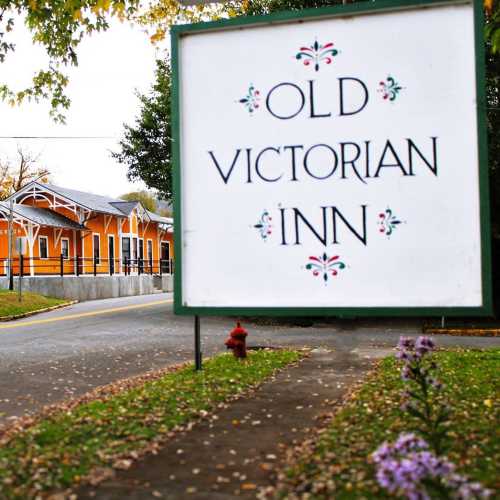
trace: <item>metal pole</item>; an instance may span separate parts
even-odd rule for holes
[[[12,235],[13,227],[13,202],[12,197],[9,202],[9,208],[8,231],[8,259],[9,281],[9,290],[14,290],[13,271],[13,265],[12,258],[13,250],[12,252],[13,234]]]
[[[201,349],[200,326],[200,319],[198,315],[195,315],[195,323],[194,327],[195,339],[195,370],[198,371],[202,370],[202,354]]]
[[[22,283],[23,271],[24,259],[22,253],[20,255],[19,262],[20,260],[19,276],[18,295],[18,301],[21,302],[22,300]]]

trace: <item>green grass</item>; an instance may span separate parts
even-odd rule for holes
[[[18,291],[0,290],[0,318],[23,314],[58,305],[68,302],[66,299],[59,299],[50,297],[46,297],[32,292],[22,292],[22,301],[18,302]]]
[[[218,404],[270,377],[276,370],[296,361],[301,357],[301,352],[282,350],[262,350],[249,353],[247,361],[241,363],[230,354],[221,355],[205,362],[203,372],[195,372],[191,366],[167,374],[162,377],[105,399],[82,404],[67,412],[62,412],[46,418],[33,426],[0,443],[0,498],[34,498],[38,492],[67,487],[78,481],[80,477],[89,473],[93,467],[113,464],[117,458],[145,448],[154,440],[170,432],[175,426],[184,424],[196,418],[201,413],[215,409]]]
[[[400,392],[403,386],[395,359],[391,357],[384,360],[374,374],[334,417],[325,433],[321,434],[316,442],[304,448],[301,453],[285,472],[283,481],[278,488],[277,496],[282,499],[292,493],[310,492],[310,499],[388,498],[388,494],[377,485],[374,475],[374,468],[369,461],[370,454],[384,441],[393,441],[401,431],[415,430],[416,421],[400,410]],[[500,448],[498,428],[499,414],[498,394],[499,388],[500,348],[486,351],[471,350],[443,351],[434,354],[440,368],[440,378],[446,385],[446,395],[452,404],[453,412],[447,443],[447,455],[457,465],[459,472],[477,480],[487,487],[495,489],[498,485],[498,464],[500,460]]]

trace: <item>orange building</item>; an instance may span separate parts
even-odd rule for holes
[[[17,274],[23,261],[23,273],[27,275],[134,274],[152,274],[173,273],[173,219],[160,216],[145,209],[140,202],[131,202],[41,183],[35,181],[28,184],[5,201],[0,203],[0,274],[6,274],[8,265],[8,234],[9,218],[12,217],[12,233],[22,253],[22,258],[14,251],[13,271]]]

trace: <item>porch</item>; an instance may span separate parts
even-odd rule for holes
[[[70,257],[64,254],[54,257],[43,257],[18,255],[11,259],[13,276],[58,276],[62,277],[77,276],[109,276],[118,275],[129,276],[154,275],[161,276],[174,274],[174,259],[161,259],[157,260],[140,258],[131,260],[127,257],[120,259],[111,259],[96,257],[97,256],[85,258],[80,256]],[[0,262],[0,276],[8,276],[9,261],[8,257],[1,257]]]

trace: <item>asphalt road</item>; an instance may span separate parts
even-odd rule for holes
[[[174,316],[172,309],[172,294],[156,294],[147,296],[121,298],[80,303],[67,308],[0,325],[0,423],[14,416],[39,410],[43,405],[82,394],[95,387],[146,371],[193,358],[193,318]],[[284,346],[326,346],[363,356],[379,348],[394,347],[400,335],[418,335],[421,330],[421,321],[408,319],[388,320],[351,320],[343,319],[331,324],[316,323],[308,328],[288,325],[259,324],[248,322],[244,324],[249,332],[249,344]],[[225,349],[223,343],[235,322],[231,318],[202,318],[202,348],[206,356]],[[494,345],[500,346],[500,339],[439,336],[439,345],[459,345],[484,347]]]

